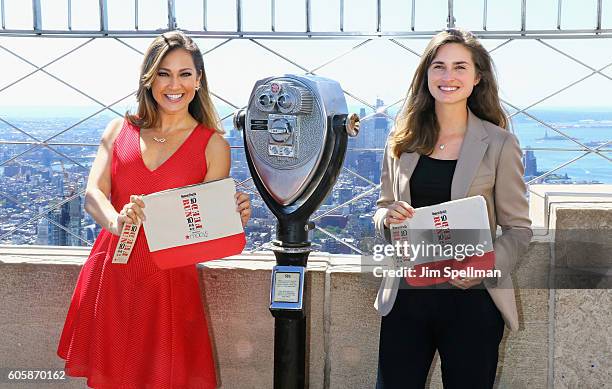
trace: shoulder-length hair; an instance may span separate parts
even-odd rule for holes
[[[467,102],[469,109],[478,117],[493,123],[503,128],[508,128],[508,120],[505,112],[501,105],[498,93],[498,88],[492,60],[489,54],[474,35],[467,31],[456,29],[450,29],[439,33],[431,39],[422,56],[414,75],[403,106],[397,116],[395,123],[395,129],[389,141],[393,156],[397,158],[404,152],[416,152],[423,155],[428,155],[433,152],[440,130],[435,111],[435,100],[429,91],[427,74],[430,66],[435,58],[440,47],[450,43],[459,43],[470,51],[480,81],[474,88]]]
[[[184,49],[191,54],[196,71],[200,76],[200,86],[188,107],[189,113],[200,123],[207,127],[214,129],[220,133],[224,133],[221,127],[219,118],[209,93],[202,55],[198,47],[192,39],[180,31],[171,31],[158,36],[151,44],[145,52],[140,74],[139,87],[137,93],[138,108],[135,114],[126,113],[125,117],[131,124],[143,128],[149,128],[159,125],[159,113],[156,102],[152,94],[151,86],[156,77],[163,58],[170,52],[177,49]]]

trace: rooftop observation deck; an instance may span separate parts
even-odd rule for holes
[[[364,129],[349,149],[371,163],[379,163],[388,127],[378,125],[375,119],[386,118],[391,123],[403,100],[414,68],[427,41],[441,29],[459,26],[474,31],[492,55],[497,67],[503,102],[532,169],[527,178],[535,236],[514,277],[522,330],[503,337],[497,388],[604,388],[612,382],[611,289],[612,210],[611,141],[609,130],[609,119],[588,112],[571,123],[540,112],[545,108],[598,106],[597,113],[610,111],[608,88],[612,79],[612,2],[608,0],[480,1],[408,0],[179,1],[67,0],[0,0],[0,62],[10,70],[0,73],[0,318],[0,371],[62,369],[62,361],[54,354],[74,285],[90,248],[27,244],[59,231],[70,244],[91,245],[92,238],[61,218],[62,213],[86,218],[78,201],[84,192],[87,173],[102,130],[95,120],[106,120],[133,106],[138,67],[151,37],[179,27],[195,38],[203,53],[211,92],[225,128],[232,137],[231,115],[246,104],[249,90],[258,78],[281,73],[307,73],[339,79],[350,107],[359,108]],[[332,229],[318,222],[318,235],[338,244],[325,246],[348,254],[311,253],[307,283],[310,388],[372,388],[375,381],[380,320],[372,306],[378,285],[365,280],[360,271],[361,248],[349,236],[353,231]],[[241,256],[199,265],[203,302],[207,309],[223,389],[267,388],[272,387],[273,320],[268,310],[270,271],[275,259],[257,243]],[[362,213],[366,220],[379,187],[374,167],[345,164],[337,186],[354,190],[338,194],[315,215],[318,221],[329,215]],[[259,208],[250,227],[264,240],[271,237],[271,222],[243,165],[232,165],[232,174]],[[51,102],[53,119],[71,107],[79,107],[79,117],[46,121],[44,128],[35,128],[31,118],[42,116],[41,107]],[[83,379],[70,379],[64,382],[39,384],[49,388],[83,388]],[[438,358],[430,373],[429,388],[441,388]],[[0,389],[31,388],[31,384],[13,384],[0,377]],[[239,135],[233,144],[233,158],[240,159],[242,146]],[[363,235],[371,231],[367,223],[358,225]]]
[[[514,274],[521,329],[517,332],[506,332],[501,346],[497,388],[601,388],[609,384],[612,365],[609,354],[612,347],[609,324],[612,319],[612,255],[612,202],[595,204],[590,197],[572,197],[550,205],[555,228],[537,230],[528,252]],[[373,388],[375,383],[380,320],[373,306],[378,284],[362,277],[359,256],[312,253],[309,260],[306,292],[308,301],[308,369],[310,388]],[[69,301],[81,267],[89,252],[88,248],[3,245],[0,249],[2,332],[0,344],[0,365],[5,368],[34,369],[62,369],[64,364],[55,353]],[[257,252],[199,265],[203,303],[206,307],[217,359],[222,388],[272,388],[273,319],[268,310],[271,267],[276,263],[270,252]],[[61,383],[45,383],[44,388],[83,388],[84,380],[71,378]],[[430,373],[429,388],[442,388],[437,358]],[[21,386],[1,382],[0,387],[12,388]]]

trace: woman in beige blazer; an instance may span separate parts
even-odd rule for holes
[[[415,208],[476,195],[482,195],[486,201],[492,236],[496,236],[497,225],[501,227],[502,235],[493,240],[496,259],[495,268],[502,272],[499,278],[456,278],[434,288],[414,288],[398,277],[384,277],[374,306],[382,316],[377,389],[423,388],[436,349],[440,355],[444,388],[488,389],[493,386],[497,364],[499,344],[503,335],[504,323],[512,330],[518,329],[518,318],[511,277],[514,268],[527,249],[532,235],[519,145],[516,138],[507,130],[508,121],[500,103],[492,61],[488,53],[471,33],[454,29],[441,32],[434,37],[425,50],[412,81],[407,98],[388,140],[382,165],[381,192],[374,219],[377,232],[389,242],[389,224],[399,223],[412,216]]]

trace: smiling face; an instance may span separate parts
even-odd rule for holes
[[[160,111],[168,114],[177,113],[183,111],[187,112],[189,104],[194,98],[196,91],[196,87],[200,85],[200,75],[196,71],[192,56],[187,50],[181,49],[174,49],[164,56],[161,62],[156,75],[151,86],[151,91]]]
[[[441,104],[467,104],[467,99],[471,94],[475,85],[481,80],[474,64],[470,50],[461,44],[457,43],[449,43],[443,45],[438,49],[435,57],[427,70],[428,84],[429,91],[435,100],[436,105]]]

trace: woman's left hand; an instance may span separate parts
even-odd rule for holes
[[[249,196],[248,194],[241,192],[236,192],[235,197],[237,207],[236,209],[240,214],[241,219],[243,227],[246,225],[251,215],[251,208]]]
[[[482,282],[484,278],[475,277],[473,278],[465,278],[457,277],[459,278],[454,278],[449,280],[448,282],[452,285],[456,287],[464,290],[470,288],[479,284]]]

